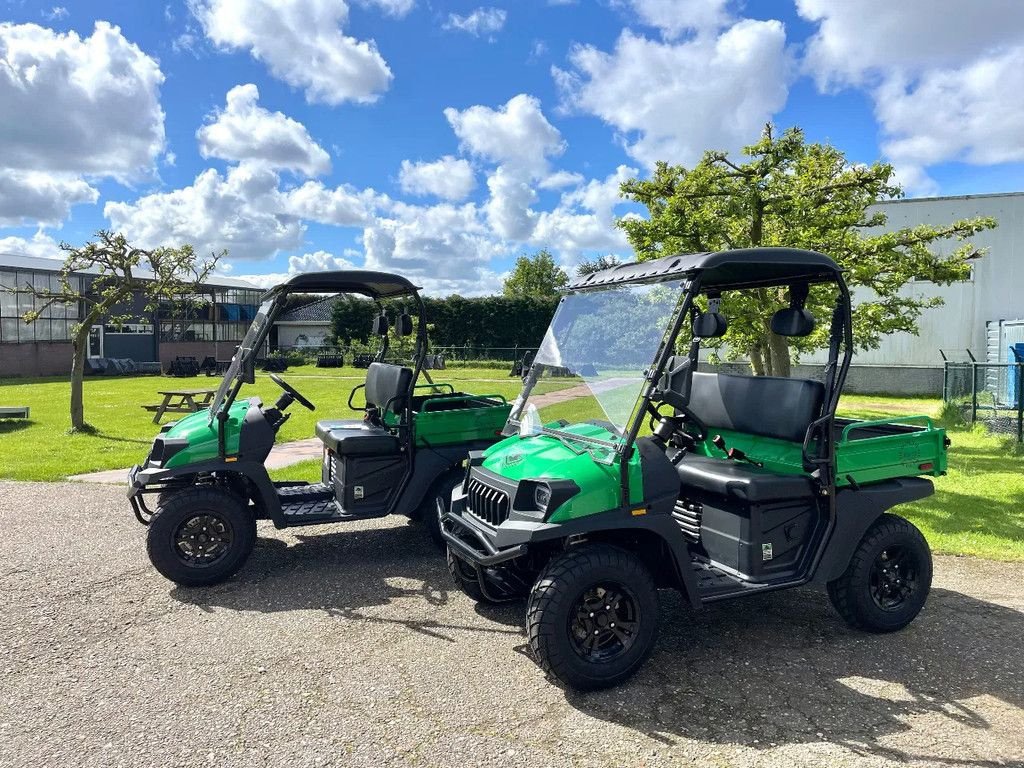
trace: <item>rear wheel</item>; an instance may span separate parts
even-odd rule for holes
[[[445,548],[446,545],[441,533],[440,516],[437,509],[437,499],[442,498],[444,502],[444,509],[448,509],[451,503],[452,491],[463,482],[464,471],[461,467],[444,473],[432,484],[423,501],[417,514],[417,518],[425,527],[433,543],[439,548]]]
[[[202,586],[214,584],[227,579],[240,569],[253,549],[256,537],[255,519],[241,499],[231,492],[218,488],[194,488],[176,493],[161,501],[161,505],[151,519],[147,533],[147,552],[154,567],[167,578],[184,586]]]
[[[658,605],[655,584],[648,569],[636,555],[613,546],[594,544],[574,547],[551,561],[539,577],[530,593],[527,609],[527,627],[530,646],[541,667],[550,675],[569,687],[580,690],[592,690],[616,685],[636,673],[653,648],[657,633]]]
[[[931,585],[932,573],[931,553],[924,536],[908,521],[896,515],[884,514],[865,534],[843,575],[828,584],[829,596],[835,608],[851,627],[877,633],[897,631],[908,625],[923,608]]]

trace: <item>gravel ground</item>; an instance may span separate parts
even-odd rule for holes
[[[177,589],[151,569],[144,553],[144,530],[135,523],[120,489],[97,485],[0,483],[0,766],[84,765],[603,766],[1013,765],[1024,765],[1024,582],[1021,565],[939,557],[934,588],[927,609],[907,631],[883,638],[848,631],[819,593],[799,591],[756,597],[693,614],[673,592],[662,595],[662,632],[654,655],[635,680],[616,690],[586,695],[569,694],[547,682],[525,652],[521,605],[484,610],[450,587],[444,564],[419,529],[399,519],[282,533],[267,525],[245,570],[229,583],[202,591]]]

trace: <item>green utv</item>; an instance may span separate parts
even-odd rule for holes
[[[658,627],[657,587],[677,588],[694,606],[808,584],[825,586],[833,604],[849,625],[875,633],[904,628],[924,606],[932,576],[931,551],[919,530],[887,509],[932,495],[933,482],[918,475],[942,475],[946,469],[948,440],[923,416],[881,421],[850,421],[834,415],[853,352],[850,296],[839,267],[826,256],[804,250],[766,248],[674,256],[610,268],[576,280],[561,301],[505,427],[506,439],[471,456],[465,482],[453,492],[450,509],[439,508],[452,578],[471,597],[484,603],[526,597],[529,646],[545,671],[573,689],[614,686],[636,672],[653,648]],[[806,305],[832,307],[827,360],[821,380],[742,375],[698,370],[702,341],[724,335],[729,307],[750,306],[747,291],[789,302],[769,319],[772,333],[797,339],[813,334],[816,322]],[[565,385],[560,394],[547,391],[536,408],[535,384],[547,378]],[[734,322],[751,322],[740,312]]]
[[[144,463],[130,470],[128,497],[138,520],[148,526],[147,549],[151,562],[162,575],[184,586],[210,585],[228,578],[243,565],[255,544],[257,519],[269,519],[278,528],[350,521],[400,513],[422,520],[439,545],[442,541],[434,503],[462,481],[466,452],[487,447],[498,439],[511,407],[501,395],[478,395],[456,392],[451,384],[433,383],[423,368],[427,351],[426,318],[418,289],[402,276],[368,271],[340,271],[298,275],[267,293],[252,324],[232,360],[209,410],[197,412],[163,428]],[[255,383],[255,360],[262,355],[274,319],[285,309],[288,293],[356,294],[375,300],[381,313],[374,319],[373,334],[382,341],[375,362],[370,363],[365,380],[348,394],[349,409],[364,408],[363,418],[318,421],[315,431],[323,443],[322,483],[272,482],[264,465],[293,402],[315,411],[316,406],[276,374],[269,377],[284,391],[272,406],[255,397],[238,399],[242,385]],[[417,321],[402,309],[394,319],[395,334],[416,337],[412,367],[385,363],[391,324],[380,302],[405,299],[415,306]],[[352,401],[362,389],[365,406]]]

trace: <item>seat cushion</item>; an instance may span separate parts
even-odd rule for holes
[[[317,422],[315,428],[315,434],[322,441],[326,442],[328,433],[335,430],[360,429],[364,426],[364,419],[335,419],[333,420],[322,420]]]
[[[374,362],[369,367],[365,384],[365,395],[367,404],[378,408],[382,411],[387,410],[397,414],[405,408],[408,397],[410,393],[413,379],[413,371],[406,367],[384,363]]]
[[[751,465],[731,460],[689,454],[677,466],[677,471],[684,488],[689,487],[724,496],[730,495],[740,500],[755,503],[812,496],[814,487],[807,476],[772,473]]]
[[[321,434],[318,423],[317,433],[328,448],[339,455],[384,455],[395,454],[399,452],[399,442],[397,437],[384,429],[365,424],[361,422],[354,423],[325,431]]]

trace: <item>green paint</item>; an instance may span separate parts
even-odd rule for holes
[[[189,415],[176,422],[163,436],[171,438],[185,438],[188,442],[188,447],[173,456],[164,467],[173,468],[218,458],[218,435],[219,425],[217,421],[209,422],[209,412],[204,410]],[[235,401],[229,411],[229,417],[226,423],[225,448],[228,456],[238,454],[241,427],[249,406],[249,399]]]
[[[580,491],[551,514],[550,522],[561,522],[607,511],[620,507],[620,458],[611,450],[587,442],[571,443],[571,448],[557,438],[545,434],[531,437],[512,436],[489,448],[485,453],[484,468],[511,479],[571,479],[579,486]],[[604,440],[615,440],[616,436],[604,428],[591,424],[584,423],[563,427],[556,424],[547,425],[562,432],[594,437]],[[629,459],[630,503],[640,503],[643,499],[642,479],[638,451]]]

